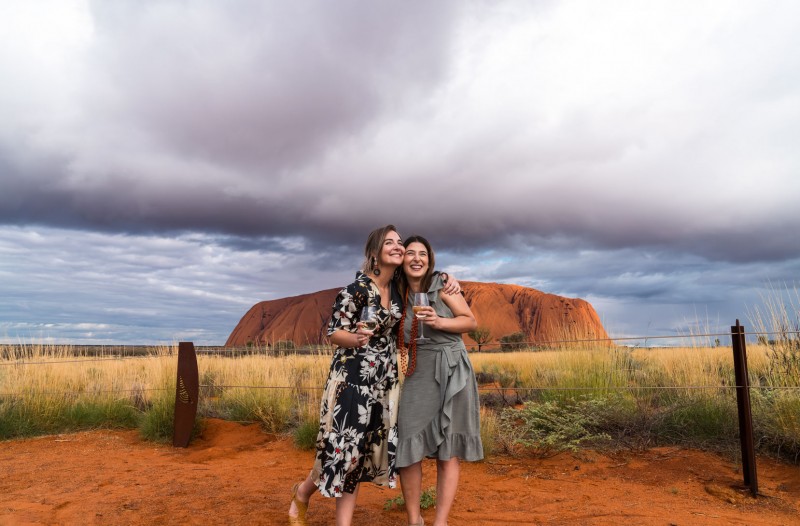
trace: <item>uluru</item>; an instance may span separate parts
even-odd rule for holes
[[[493,341],[515,333],[522,333],[528,342],[549,342],[567,339],[602,339],[608,337],[596,312],[590,303],[578,298],[568,298],[517,285],[475,282],[461,282],[466,301],[470,306],[480,326],[489,329]],[[280,341],[291,341],[297,346],[322,344],[327,342],[326,327],[334,300],[340,288],[336,288],[297,296],[259,302],[252,307],[241,319],[228,338],[225,346],[265,345]],[[475,344],[469,336],[464,335],[465,342],[469,345]]]

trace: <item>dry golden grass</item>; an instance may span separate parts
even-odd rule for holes
[[[650,433],[662,432],[669,437],[687,437],[697,430],[701,441],[730,433],[730,415],[735,413],[732,355],[730,347],[635,349],[605,346],[594,350],[581,349],[502,353],[471,353],[474,369],[506,387],[521,389],[525,399],[568,402],[578,397],[612,400],[614,422],[637,422]],[[155,435],[168,433],[175,386],[177,348],[167,346],[150,356],[126,359],[74,357],[69,348],[30,347],[8,353],[0,365],[0,437],[10,437],[97,426],[142,426],[141,420],[149,415],[158,420]],[[200,353],[198,360],[201,389],[199,414],[241,421],[257,421],[268,431],[281,432],[297,428],[313,428],[317,416],[321,391],[331,362],[329,353],[314,355],[287,354],[283,355],[254,354],[235,357]],[[766,345],[749,345],[748,360],[754,386],[753,399],[763,443],[784,451],[800,451],[800,397],[797,390],[768,391],[764,388],[776,385],[797,385],[798,380],[779,377],[771,361],[772,349]],[[484,436],[498,435],[497,422],[490,408],[484,408]],[[487,445],[504,447],[502,436],[494,442],[487,440]],[[680,389],[657,390],[668,386]]]

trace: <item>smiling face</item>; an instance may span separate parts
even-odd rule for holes
[[[410,279],[419,279],[425,276],[429,268],[429,254],[428,250],[424,244],[420,242],[412,242],[407,245],[403,263],[403,269],[406,275]]]
[[[380,263],[380,266],[398,267],[402,264],[405,250],[403,246],[402,241],[398,233],[394,231],[387,232],[382,245],[378,259]]]

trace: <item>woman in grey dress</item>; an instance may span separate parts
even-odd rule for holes
[[[403,266],[404,276],[401,280],[401,293],[404,298],[406,315],[400,338],[408,343],[408,354],[405,359],[401,350],[400,366],[405,367],[406,377],[402,387],[398,418],[398,440],[396,465],[399,469],[409,525],[423,525],[420,503],[423,457],[437,458],[437,488],[435,526],[445,525],[456,493],[460,469],[459,460],[475,461],[483,458],[483,449],[480,436],[479,405],[476,379],[461,335],[477,327],[476,321],[463,296],[440,294],[443,284],[441,275],[434,272],[434,255],[429,242],[421,236],[413,236],[404,242],[405,250]],[[426,292],[430,304],[415,315],[424,322],[425,341],[416,341],[418,324],[412,313],[413,293]]]

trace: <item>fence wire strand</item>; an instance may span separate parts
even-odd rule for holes
[[[594,387],[585,386],[567,387],[511,387],[479,386],[477,391],[494,392],[561,391],[612,391],[635,390],[683,390],[724,389],[729,390],[746,387],[737,385],[696,385],[694,386],[616,386]],[[219,385],[207,384],[200,384],[199,388],[216,389],[249,389],[323,391],[324,387],[280,386]],[[173,391],[173,388],[148,388],[141,389],[103,390],[81,391],[36,392],[37,395],[56,395],[63,396],[76,394],[91,395],[114,393],[119,393],[165,391]],[[748,385],[748,389],[771,390],[800,390],[800,386],[778,386]],[[10,398],[24,396],[31,393],[0,393],[0,397]]]
[[[567,387],[478,387],[478,391],[570,391],[593,390],[654,390],[707,389],[736,389],[744,386],[728,385],[694,385],[690,386],[616,386],[594,387],[585,386]],[[538,342],[514,342],[513,345],[523,345],[536,346],[560,344],[663,339],[703,338],[708,337],[731,336],[731,333],[706,333],[704,334],[643,336],[631,337],[561,340]],[[11,361],[0,363],[0,366],[46,365],[55,364],[101,362],[150,359],[155,358],[174,358],[176,353],[168,354],[147,354],[139,356],[116,356],[108,358],[100,358],[28,362],[24,361]],[[269,389],[312,390],[323,391],[324,387],[278,386],[218,385],[200,384],[200,388],[223,389]],[[49,395],[120,393],[131,392],[167,391],[172,389],[160,388],[140,389],[54,392],[41,392],[36,394]],[[261,356],[270,354],[260,352],[254,352],[250,349],[245,350],[237,349],[206,349],[195,351],[199,354],[218,354],[239,353],[243,356]],[[743,333],[745,336],[800,335],[800,331],[777,331],[769,332],[756,331]],[[775,387],[759,385],[749,385],[750,389],[773,390],[799,390],[800,386],[783,386]],[[483,343],[480,347],[506,346],[511,344],[502,342]],[[12,397],[23,396],[23,393],[0,393],[0,397]],[[291,350],[281,350],[271,354],[277,356],[292,354]]]

